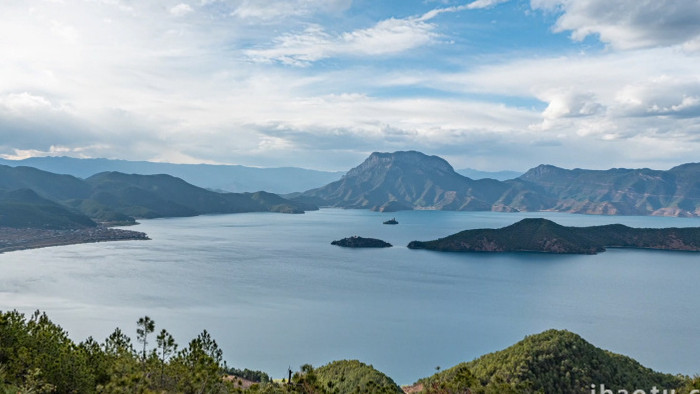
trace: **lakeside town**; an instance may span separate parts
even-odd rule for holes
[[[128,240],[147,240],[151,239],[145,233],[134,231],[98,226],[96,227],[77,229],[53,229],[19,228],[0,227],[0,253],[20,250],[73,244]]]

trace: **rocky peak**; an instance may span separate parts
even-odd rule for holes
[[[374,172],[378,170],[387,170],[393,167],[406,168],[413,168],[432,173],[437,172],[445,174],[456,174],[452,166],[445,160],[437,156],[429,156],[416,151],[400,151],[392,153],[376,152],[372,153],[363,163],[349,171],[346,176],[351,177],[360,175],[367,172]]]
[[[532,180],[549,177],[562,175],[567,173],[568,171],[562,168],[547,164],[543,164],[529,170],[518,179],[527,180]]]

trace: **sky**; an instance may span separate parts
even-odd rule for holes
[[[225,0],[1,0],[0,15],[0,157],[13,160],[36,156],[65,156],[189,163],[238,164],[266,167],[293,166],[325,170],[348,170],[374,151],[416,150],[446,158],[456,168],[523,171],[542,163],[568,168],[605,169],[615,167],[667,169],[684,162],[700,162],[700,0],[689,0]]]

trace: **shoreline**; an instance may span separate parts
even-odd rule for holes
[[[133,240],[150,240],[146,233],[129,230],[118,229],[102,226],[90,228],[61,230],[46,229],[18,228],[0,227],[0,254],[8,252],[48,247],[90,243]]]

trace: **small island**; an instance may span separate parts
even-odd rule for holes
[[[394,218],[391,219],[383,222],[383,224],[392,225],[397,225],[398,223],[398,221]]]
[[[351,237],[345,238],[331,242],[331,245],[354,248],[379,248],[392,247],[391,244],[381,240],[372,238],[365,238],[357,236],[353,236]]]
[[[596,254],[604,251],[608,248],[631,248],[699,252],[700,248],[700,228],[633,228],[619,224],[584,227],[566,227],[546,219],[531,218],[522,220],[512,225],[498,229],[482,229],[468,230],[443,238],[427,242],[413,241],[408,244],[408,248],[456,252],[531,252],[565,254]]]

